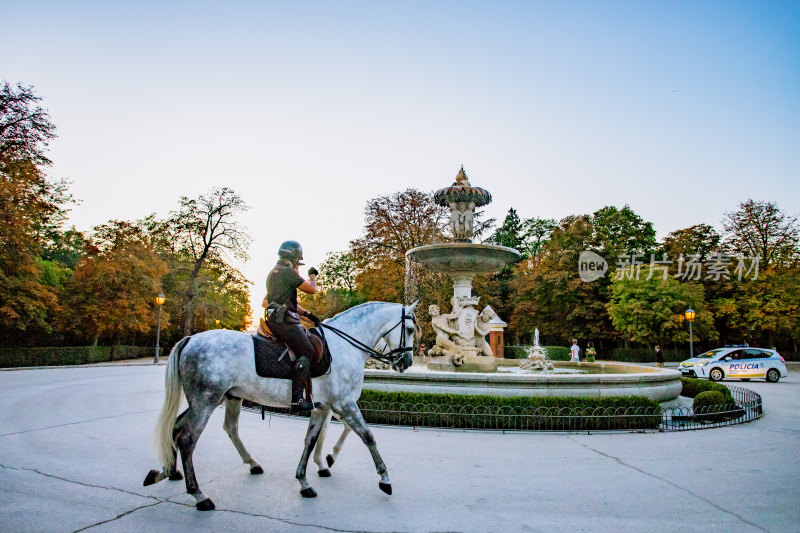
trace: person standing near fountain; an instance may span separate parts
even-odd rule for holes
[[[586,360],[589,362],[595,362],[596,354],[596,350],[592,341],[589,341],[587,345],[586,356]]]
[[[660,346],[656,345],[658,346],[655,346],[656,360],[656,367],[661,368],[663,368],[664,365],[663,352]]]
[[[571,348],[571,357],[570,361],[573,362],[580,362],[579,354],[580,350],[577,339],[573,339],[572,342],[573,344]]]

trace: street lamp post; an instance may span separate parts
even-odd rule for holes
[[[157,334],[155,348],[154,364],[157,364],[159,361],[159,355],[160,349],[159,345],[160,339],[160,330],[161,322],[162,306],[165,301],[165,296],[163,293],[159,293],[156,297],[155,300],[159,307]]]
[[[693,344],[693,335],[692,324],[695,318],[695,311],[690,308],[685,311],[685,319],[689,322],[690,336],[690,357],[694,357]]]

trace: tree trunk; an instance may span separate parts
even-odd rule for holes
[[[192,334],[194,314],[196,304],[195,299],[197,292],[197,287],[200,270],[203,262],[203,258],[201,258],[196,261],[191,277],[187,294],[187,302],[185,308],[185,316],[183,332],[184,337]]]

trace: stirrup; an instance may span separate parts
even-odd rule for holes
[[[301,399],[300,401],[290,404],[290,408],[293,413],[297,412],[314,410],[319,408],[322,404],[319,402],[312,402],[306,399]]]

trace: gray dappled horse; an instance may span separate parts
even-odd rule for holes
[[[156,444],[163,469],[150,471],[144,481],[145,486],[167,479],[179,480],[183,477],[177,469],[177,451],[180,450],[187,492],[195,497],[197,510],[214,510],[213,501],[203,494],[195,476],[192,455],[198,439],[215,409],[224,401],[226,408],[224,428],[245,463],[249,464],[251,474],[263,474],[263,469],[248,453],[238,435],[238,420],[243,399],[274,407],[286,407],[290,404],[291,380],[260,377],[256,374],[252,334],[228,330],[209,330],[183,339],[172,349],[167,365],[165,379],[165,397],[156,427]],[[380,479],[379,488],[391,495],[391,485],[386,467],[378,451],[376,442],[356,403],[361,393],[364,377],[364,364],[370,355],[356,343],[368,348],[374,346],[383,338],[392,352],[393,368],[402,372],[413,363],[413,344],[416,328],[413,312],[415,305],[404,307],[400,304],[369,302],[350,309],[326,321],[324,326],[330,326],[351,337],[355,344],[339,334],[327,333],[326,337],[332,356],[330,373],[313,379],[314,401],[323,404],[311,413],[303,451],[296,472],[303,497],[315,497],[316,493],[306,480],[306,467],[321,430],[327,426],[332,411],[361,438],[371,453]],[[188,401],[188,408],[176,417],[182,398],[181,390]],[[331,475],[329,471],[320,471],[321,476]]]

